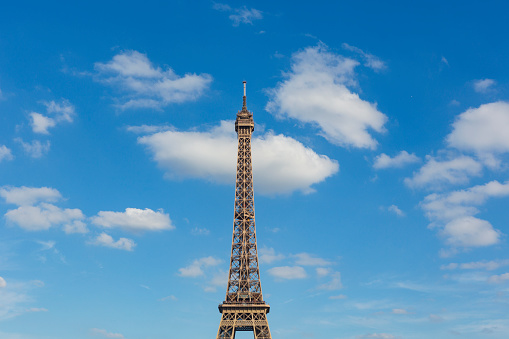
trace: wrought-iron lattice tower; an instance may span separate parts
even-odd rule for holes
[[[216,339],[234,339],[236,331],[253,331],[255,339],[271,339],[271,336],[266,316],[269,312],[270,306],[263,301],[260,279],[256,239],[251,148],[251,135],[254,130],[253,114],[246,109],[246,82],[244,81],[243,109],[237,113],[235,127],[238,137],[238,144],[237,165],[232,246],[228,283],[225,301],[219,305],[219,311],[222,315]]]

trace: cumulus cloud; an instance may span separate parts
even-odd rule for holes
[[[172,103],[178,103],[197,100],[210,85],[212,78],[209,74],[202,74],[188,73],[183,76],[176,74],[174,70],[168,67],[165,69],[153,65],[146,55],[134,50],[126,50],[114,56],[112,60],[106,63],[97,62],[94,66],[97,73],[97,80],[105,84],[112,86],[121,93],[123,94],[118,107],[122,109],[137,108],[152,108],[159,109]]]
[[[14,210],[10,210],[5,214],[5,218],[9,221],[28,231],[35,231],[46,230],[54,226],[72,223],[76,220],[81,220],[85,218],[80,209],[62,209],[52,204],[46,203],[41,203],[37,206],[21,206]]]
[[[393,309],[392,312],[393,314],[404,315],[408,314],[409,312],[407,310],[403,309]]]
[[[229,5],[220,3],[213,3],[213,9],[224,12],[229,12],[233,13],[229,15],[229,18],[232,22],[233,26],[238,26],[242,23],[247,24],[251,24],[252,26],[254,20],[259,20],[263,18],[262,11],[252,8],[249,9],[245,6],[238,8],[231,8]]]
[[[49,152],[50,146],[50,141],[48,140],[44,143],[42,143],[38,140],[34,140],[30,143],[25,142],[20,138],[13,139],[20,144],[25,152],[27,154],[33,158],[40,158],[44,155]]]
[[[4,160],[9,161],[7,160],[12,160],[13,158],[11,151],[11,150],[4,145],[0,145],[0,162],[2,162]]]
[[[129,251],[133,251],[136,244],[132,239],[125,238],[121,237],[116,241],[109,235],[103,232],[88,243],[93,245],[107,247],[116,249]]]
[[[109,332],[104,329],[94,328],[90,329],[90,331],[93,335],[98,336],[100,336],[106,338],[111,338],[124,339],[124,337],[123,335],[119,333],[115,333]]]
[[[357,47],[350,45],[346,43],[343,43],[342,46],[345,49],[356,53],[360,55],[364,60],[364,66],[371,68],[376,71],[380,71],[385,69],[388,67],[387,66],[381,59],[374,55],[365,52],[361,49]]]
[[[5,279],[2,277],[0,277],[0,288],[5,288],[7,285]]]
[[[359,95],[351,91],[347,86],[355,86],[354,68],[358,65],[357,61],[340,56],[328,51],[327,46],[321,44],[315,47],[309,47],[293,55],[291,71],[283,74],[286,79],[278,84],[276,88],[269,91],[270,99],[266,107],[268,111],[281,118],[292,118],[319,128],[319,133],[332,143],[338,145],[372,149],[376,148],[377,142],[370,134],[371,130],[378,132],[383,132],[387,117],[376,109],[376,105],[360,99]]]
[[[307,277],[307,274],[303,267],[297,266],[283,266],[279,267],[274,267],[268,270],[268,273],[274,277],[278,280],[286,280],[303,279]]]
[[[414,173],[412,178],[406,178],[404,181],[406,185],[412,188],[428,188],[439,189],[447,185],[463,184],[468,182],[471,176],[480,176],[482,171],[482,165],[472,158],[467,156],[462,155],[455,158],[444,160],[438,160],[430,155],[426,157],[427,161],[420,169],[419,171]]]
[[[414,154],[415,153],[410,154],[406,151],[401,151],[399,154],[391,158],[391,157],[384,153],[381,154],[375,157],[373,167],[376,169],[399,168],[401,168],[405,166],[413,163],[417,163],[422,160]]]
[[[39,188],[22,186],[20,187],[4,186],[0,188],[0,197],[4,198],[6,203],[13,204],[20,206],[25,205],[30,205],[41,202],[53,202],[57,201],[61,199],[61,195],[59,191],[55,189],[47,187],[41,187]]]
[[[160,167],[166,171],[166,178],[201,178],[212,182],[232,184],[235,179],[236,168],[237,140],[234,133],[234,124],[230,121],[222,121],[221,125],[206,132],[191,131],[187,132],[177,131],[167,131],[145,136],[138,138],[138,142],[147,147]],[[314,191],[311,185],[321,182],[338,171],[339,166],[335,160],[331,160],[327,156],[318,154],[292,138],[268,132],[261,136],[255,137],[252,141],[253,166],[255,190],[260,193],[268,195],[281,194],[287,194],[297,190],[307,193]]]
[[[221,260],[215,258],[211,256],[207,256],[209,257],[205,257],[198,259],[194,260],[191,265],[179,269],[179,276],[184,277],[196,277],[204,275],[203,269],[209,267],[216,266],[221,263]]]
[[[101,211],[95,216],[90,219],[96,225],[108,228],[112,228],[116,227],[127,230],[135,231],[142,230],[153,231],[170,229],[169,230],[176,228],[172,224],[169,215],[162,210],[156,211],[147,208],[143,210],[135,208],[126,208],[125,212]]]
[[[284,259],[286,257],[282,254],[277,254],[273,248],[272,248],[263,247],[258,250],[259,264],[265,263],[270,264],[270,263]]]
[[[480,80],[475,80],[473,83],[474,90],[479,93],[486,93],[492,89],[492,88],[496,83],[496,81],[492,79],[478,79]]]
[[[72,122],[75,115],[75,108],[67,99],[63,99],[59,102],[52,101],[43,103],[46,107],[46,115],[40,114],[42,113],[32,112],[30,114],[30,123],[32,127],[33,132],[41,134],[49,134],[48,129],[54,127],[58,124],[64,122]]]
[[[509,152],[509,113],[509,103],[501,101],[482,105],[477,108],[471,108],[460,114],[456,119],[452,126],[453,130],[446,138],[448,145],[463,151],[470,151],[475,153],[489,166],[497,166],[499,161],[496,159],[496,155]]]
[[[4,198],[6,203],[18,205],[20,207],[8,211],[4,216],[8,221],[13,223],[26,230],[33,231],[45,230],[58,225],[62,225],[67,233],[86,233],[86,226],[82,221],[85,217],[81,210],[77,209],[63,209],[53,204],[62,198],[60,192],[55,189],[47,187],[42,187],[38,188],[21,186],[21,187],[4,186],[0,188],[0,197]]]
[[[474,217],[479,211],[477,207],[483,205],[489,198],[496,197],[504,197],[509,196],[509,182],[501,183],[497,181],[492,181],[483,185],[478,185],[468,189],[455,191],[445,194],[438,194],[436,193],[428,195],[421,204],[428,218],[433,221],[429,228],[439,228],[440,235],[444,238],[446,243],[454,247],[476,247],[493,245],[500,241],[501,233],[497,230],[487,221]]]

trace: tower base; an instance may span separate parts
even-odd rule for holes
[[[236,331],[252,331],[254,335],[254,339],[271,339],[271,336],[267,320],[266,314],[269,313],[270,306],[264,303],[262,304],[230,304],[224,303],[219,305],[219,310],[222,314],[218,333],[216,339],[234,339]]]

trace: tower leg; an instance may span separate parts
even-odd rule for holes
[[[236,331],[252,331],[255,339],[271,339],[271,335],[265,313],[255,312],[223,312],[219,328],[216,339],[234,339]]]

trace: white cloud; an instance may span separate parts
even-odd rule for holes
[[[406,151],[401,151],[399,154],[392,158],[384,153],[381,154],[375,157],[373,167],[376,169],[397,168],[401,168],[409,164],[416,163],[422,160],[414,154],[415,153],[410,154]]]
[[[12,160],[13,158],[11,151],[11,150],[4,145],[0,145],[0,162],[2,162],[4,160],[9,161],[7,160]]]
[[[21,144],[22,147],[25,152],[26,153],[30,156],[34,158],[40,158],[45,154],[49,152],[50,146],[50,142],[48,139],[45,143],[41,143],[39,140],[33,140],[32,143],[26,143],[20,138],[16,138],[15,141]]]
[[[342,146],[349,146],[374,149],[378,143],[370,136],[370,131],[383,132],[387,117],[376,109],[376,105],[360,99],[358,94],[351,92],[346,85],[355,85],[354,69],[358,62],[329,52],[326,46],[322,44],[315,47],[309,47],[297,53],[292,56],[292,68],[290,72],[284,74],[286,79],[269,92],[270,100],[266,108],[270,112],[281,118],[291,118],[319,127],[321,135],[325,137],[331,143]]]
[[[404,315],[408,314],[408,311],[404,309],[393,309],[392,312],[393,314]]]
[[[165,301],[170,300],[174,301],[177,300],[177,296],[176,298],[174,295],[171,295],[164,297],[160,299],[157,300],[160,301]]]
[[[41,114],[36,112],[32,112],[31,114],[30,112],[31,123],[32,129],[34,133],[47,134],[49,134],[48,128],[53,127],[57,124],[56,123],[54,119],[45,116]]]
[[[91,331],[91,333],[96,336],[100,336],[106,338],[111,338],[124,339],[124,337],[123,335],[119,333],[115,333],[109,332],[103,329],[93,328],[89,330]]]
[[[392,205],[387,208],[388,210],[389,211],[399,216],[405,216],[405,214],[399,207],[395,205]]]
[[[29,312],[48,312],[48,309],[44,308],[38,308],[32,307],[34,308],[30,308],[25,311]]]
[[[123,250],[129,251],[133,251],[136,244],[132,239],[125,238],[121,238],[116,241],[109,235],[103,232],[90,242],[89,243],[93,245],[106,247]]]
[[[228,272],[224,271],[220,271],[216,273],[215,273],[212,278],[204,288],[205,292],[216,292],[218,287],[219,288],[225,288],[227,287],[228,277]]]
[[[502,184],[497,181],[493,181],[482,185],[478,185],[464,190],[460,190],[444,194],[431,194],[427,196],[421,204],[429,219],[433,221],[429,228],[440,228],[440,235],[444,237],[446,243],[454,247],[472,247],[487,246],[499,243],[501,235],[500,231],[494,229],[491,224],[487,221],[479,219],[473,216],[479,213],[477,206],[484,204],[488,198],[509,196],[509,182]]]
[[[228,18],[233,21],[233,26],[239,26],[241,23],[250,24],[252,25],[254,20],[259,20],[263,18],[262,11],[253,8],[249,9],[245,6],[238,8],[234,8],[232,9],[229,5],[220,3],[213,3],[213,9],[224,12],[234,12]]]
[[[321,267],[317,267],[316,270],[317,275],[320,277],[324,277],[330,274],[331,272],[332,271],[328,268]]]
[[[0,196],[5,199],[6,203],[13,204],[20,206],[25,205],[32,205],[36,203],[43,202],[53,202],[57,201],[61,199],[61,195],[58,190],[52,188],[46,187],[42,187],[38,188],[21,186],[21,187],[4,186],[0,188]]]
[[[288,280],[299,279],[303,279],[307,277],[307,274],[303,267],[297,266],[283,266],[279,267],[274,267],[268,270],[268,273],[277,279],[281,280],[282,279]]]
[[[509,152],[509,113],[509,103],[501,101],[482,105],[477,108],[471,108],[460,114],[452,125],[453,131],[447,136],[446,140],[449,146],[464,151],[471,151],[475,153],[489,166],[497,166],[498,162],[495,155]]]
[[[270,263],[284,259],[286,257],[282,254],[276,254],[275,250],[272,248],[263,247],[258,250],[259,264],[265,263],[270,264]]]
[[[88,233],[88,229],[86,224],[80,220],[73,220],[72,222],[68,223],[63,226],[63,229],[66,234],[75,234],[73,233],[81,234]]]
[[[26,230],[33,231],[46,230],[54,226],[64,224],[72,223],[76,220],[81,220],[85,218],[80,209],[62,209],[52,204],[46,203],[41,203],[37,206],[31,206],[27,205],[21,206],[14,210],[9,210],[5,215],[6,219],[10,222],[17,224],[20,227]]]
[[[135,208],[126,208],[125,212],[100,211],[97,215],[91,218],[92,223],[103,227],[110,228],[118,227],[127,230],[135,231],[140,230],[154,231],[161,230],[170,230],[175,228],[172,224],[169,215],[162,210],[154,211],[147,208],[143,210]]]
[[[186,277],[196,277],[204,275],[203,269],[209,267],[216,266],[221,263],[221,260],[215,258],[211,256],[194,260],[191,265],[179,269],[179,276]]]
[[[5,279],[2,277],[0,277],[0,288],[5,288],[7,285]]]
[[[447,265],[442,265],[440,268],[443,270],[453,270],[457,269],[470,270],[478,270],[483,269],[488,271],[495,270],[501,267],[509,266],[509,258],[504,260],[480,261],[475,262],[461,263],[462,264],[455,263],[451,263]]]
[[[40,113],[34,112],[30,113],[30,117],[31,119],[30,123],[32,127],[33,133],[45,134],[49,134],[48,129],[54,127],[59,123],[64,122],[72,122],[75,115],[75,109],[73,105],[66,99],[62,99],[61,102],[49,101],[51,102],[43,102],[46,107],[46,116]],[[49,117],[50,114],[54,117]]]
[[[328,290],[332,291],[333,290],[337,290],[342,288],[341,276],[340,272],[335,272],[331,274],[330,273],[331,279],[329,282],[318,286],[318,289]]]
[[[474,90],[479,93],[486,93],[492,89],[492,88],[496,83],[496,81],[492,79],[481,79],[479,80],[475,80],[473,83]]]
[[[97,72],[98,80],[103,83],[112,86],[125,95],[118,106],[122,109],[137,108],[152,108],[159,109],[172,103],[179,103],[196,100],[209,86],[212,80],[211,76],[207,74],[200,74],[200,75],[188,73],[183,76],[179,76],[170,68],[163,69],[159,67],[155,67],[145,54],[131,50],[127,50],[115,55],[112,60],[106,63],[97,62],[94,66]]]
[[[207,132],[194,132],[166,131],[138,138],[138,142],[146,146],[154,155],[154,159],[166,172],[166,178],[201,178],[218,183],[234,184],[236,169],[237,140],[235,136],[233,121],[222,121],[220,125]],[[339,166],[335,160],[331,160],[327,156],[318,154],[292,138],[267,132],[265,135],[254,138],[252,142],[252,150],[255,191],[264,194],[287,194],[297,190],[307,193],[314,191],[311,185],[321,182],[338,171]]]
[[[430,314],[428,318],[429,321],[432,322],[436,323],[443,322],[444,320],[444,318],[438,315],[432,314]]]
[[[508,281],[509,281],[509,273],[505,273],[503,274],[490,276],[488,279],[488,282],[493,283],[502,283]]]
[[[364,60],[365,61],[364,66],[371,68],[376,71],[380,71],[385,69],[388,67],[387,66],[381,59],[374,55],[365,52],[359,48],[348,44],[343,42],[342,47],[345,49],[356,53],[362,56]]]
[[[292,256],[295,258],[295,262],[297,265],[308,266],[327,266],[332,264],[332,262],[326,260],[304,252]]]
[[[427,156],[427,162],[422,166],[418,172],[414,174],[412,178],[406,178],[404,181],[406,185],[412,188],[421,188],[425,187],[439,189],[448,184],[462,184],[467,183],[472,176],[477,176],[481,175],[482,169],[482,165],[472,158],[467,156],[462,155],[452,159],[440,161],[438,161],[433,157]]]

